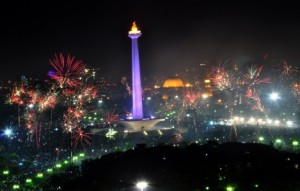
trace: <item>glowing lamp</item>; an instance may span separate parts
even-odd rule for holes
[[[21,187],[17,184],[14,184],[13,187],[14,190],[19,189]]]
[[[4,135],[8,137],[10,137],[11,136],[13,132],[12,129],[8,128],[7,127],[4,131]]]
[[[270,99],[274,101],[278,100],[280,98],[278,93],[276,92],[274,92],[270,94]]]
[[[43,178],[44,177],[43,173],[38,173],[36,177],[39,178]]]
[[[139,182],[135,185],[142,191],[148,186],[148,183],[144,181],[140,181],[142,182]]]
[[[264,141],[264,137],[261,136],[257,139],[259,139],[259,141]]]
[[[28,184],[32,183],[32,179],[29,178],[24,181]]]
[[[56,164],[56,168],[61,168],[63,166],[60,164]]]
[[[80,153],[79,155],[80,157],[84,157],[86,155],[84,153]]]
[[[298,146],[299,144],[299,142],[297,141],[293,141],[292,144],[294,146]]]
[[[234,191],[235,189],[235,188],[231,186],[227,186],[226,189],[226,191]]]
[[[9,173],[9,171],[8,170],[4,170],[3,173],[3,175],[8,175]]]

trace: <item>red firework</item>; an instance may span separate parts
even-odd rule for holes
[[[107,123],[109,127],[111,127],[116,123],[118,122],[119,118],[118,114],[115,113],[115,110],[109,110],[111,111],[107,111],[103,114],[104,118],[104,122],[106,122]]]
[[[73,116],[73,118],[77,118],[75,119],[80,120],[83,116],[83,111],[76,108],[68,107],[67,111],[68,113],[69,114]]]
[[[84,145],[85,144],[90,144],[88,145],[92,144],[90,142],[91,137],[90,136],[91,133],[87,133],[83,131],[79,126],[78,129],[77,127],[72,138],[73,139],[73,143],[74,149],[77,147],[79,140],[83,147]]]
[[[85,87],[82,89],[82,93],[84,96],[88,96],[89,97],[92,99],[96,98],[98,93],[98,88],[94,87],[96,86],[91,86],[91,85],[87,87]]]
[[[234,76],[232,73],[232,72],[226,70],[226,63],[229,61],[227,60],[224,64],[220,64],[216,66],[212,67],[212,69],[208,76],[211,78],[212,78],[213,84],[220,90],[229,89],[227,88],[232,88],[232,87],[234,83]]]
[[[82,85],[83,83],[79,80],[79,76],[83,74],[84,74],[85,66],[82,60],[75,60],[73,56],[68,55],[66,59],[64,57],[61,53],[59,57],[55,54],[55,58],[49,61],[50,65],[55,69],[55,71],[51,71],[47,74],[51,77],[49,78],[56,80],[61,88],[66,87],[77,87]]]
[[[74,90],[70,89],[64,89],[63,91],[63,95],[68,96],[70,96],[74,94],[75,93]]]
[[[294,74],[298,72],[298,68],[297,67],[293,67],[293,66],[288,64],[287,61],[283,60],[282,63],[282,64],[279,69],[281,72],[281,76],[288,76]]]
[[[291,85],[291,87],[295,97],[299,100],[300,100],[300,84],[296,82],[293,82]]]
[[[39,106],[40,110],[44,110],[49,108],[52,109],[54,108],[57,102],[56,98],[55,96],[50,94],[50,95],[45,96],[39,99]]]
[[[261,103],[261,100],[258,93],[257,92],[255,88],[251,89],[249,88],[246,93],[245,96],[246,102],[247,100],[249,105],[250,104],[252,103],[252,110],[264,111],[264,109]]]
[[[78,125],[78,123],[79,123],[77,118],[73,116],[75,115],[72,114],[72,115],[68,112],[66,112],[63,116],[63,122],[62,126],[64,127],[64,132],[68,133],[73,131]]]
[[[263,65],[258,67],[259,66],[254,65],[250,65],[252,66],[248,69],[248,73],[245,75],[244,76],[246,83],[250,85],[248,86],[257,85],[263,83],[271,83],[270,78],[260,78],[260,75],[263,68]]]
[[[195,107],[197,103],[199,96],[200,98],[200,93],[195,91],[189,90],[185,90],[183,93],[183,104],[191,107]]]

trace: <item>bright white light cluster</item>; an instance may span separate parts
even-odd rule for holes
[[[250,125],[269,126],[288,127],[297,127],[297,123],[296,125],[293,121],[289,120],[272,119],[268,118],[262,119],[264,118],[256,118],[252,117],[248,118],[236,116],[230,119],[225,119],[223,118],[216,121],[213,121],[209,123],[212,124],[226,125],[230,126],[235,124],[238,125]]]

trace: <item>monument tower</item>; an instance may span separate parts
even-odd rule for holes
[[[131,39],[132,43],[132,119],[124,119],[118,122],[121,123],[126,128],[126,132],[133,132],[148,131],[155,130],[154,128],[155,124],[156,124],[161,121],[164,121],[164,119],[146,118],[144,118],[143,111],[142,89],[141,82],[140,67],[139,56],[138,43],[138,39],[141,35],[141,31],[139,31],[137,27],[135,22],[133,22],[131,29],[128,33],[128,35]]]
[[[135,22],[134,21],[130,31],[128,35],[131,39],[132,43],[132,114],[133,120],[139,120],[144,118],[143,113],[142,94],[141,78],[140,71],[139,53],[138,44],[138,39],[141,35],[141,31],[139,31],[137,27]]]

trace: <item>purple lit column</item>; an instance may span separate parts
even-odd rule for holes
[[[131,31],[129,31],[129,37],[131,38],[132,42],[132,110],[133,118],[134,120],[143,119],[143,114],[142,95],[141,81],[140,72],[139,54],[138,45],[138,39],[141,35],[141,32],[137,30],[135,23],[133,23],[133,26]]]

